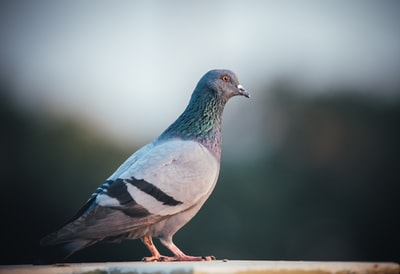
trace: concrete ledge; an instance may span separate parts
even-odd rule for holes
[[[153,273],[178,274],[184,273],[185,274],[193,273],[203,274],[210,273],[217,274],[221,273],[259,274],[263,273],[270,274],[326,274],[330,273],[343,274],[400,274],[400,268],[398,263],[364,262],[318,262],[296,261],[225,261],[195,262],[171,262],[167,263],[163,262],[148,263],[140,262],[121,262],[99,263],[62,264],[56,265],[20,265],[0,266],[0,273],[15,274],[29,273],[36,274],[66,274],[72,273],[99,274],[103,273],[116,274],[122,273],[129,274]]]

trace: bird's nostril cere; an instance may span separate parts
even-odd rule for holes
[[[243,86],[239,84],[238,86],[237,84],[237,88],[239,89],[240,94],[248,98],[250,97],[250,95]]]

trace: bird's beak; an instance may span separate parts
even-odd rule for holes
[[[239,84],[238,86],[237,84],[237,87],[239,91],[239,95],[246,96],[244,97],[250,98],[250,95],[243,86]]]

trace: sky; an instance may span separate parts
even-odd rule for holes
[[[29,108],[72,117],[93,125],[114,141],[129,145],[132,139],[148,141],[158,136],[184,109],[197,82],[204,73],[213,68],[226,68],[235,71],[242,85],[252,94],[249,101],[234,98],[225,112],[227,132],[238,135],[242,131],[236,123],[258,124],[255,109],[260,108],[267,88],[276,78],[289,77],[297,84],[307,87],[311,93],[335,87],[348,86],[366,93],[375,92],[377,96],[390,97],[396,96],[400,86],[400,1],[335,1],[289,0],[259,1],[40,1],[2,1],[0,5],[0,71],[2,78],[12,82],[16,89],[14,97],[19,103]]]

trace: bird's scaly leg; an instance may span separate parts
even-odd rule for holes
[[[149,250],[152,255],[151,257],[145,257],[141,260],[148,262],[153,261],[157,261],[159,260],[161,256],[159,252],[156,248],[154,244],[153,245],[152,237],[148,235],[147,235],[142,238],[142,240],[143,242]]]

